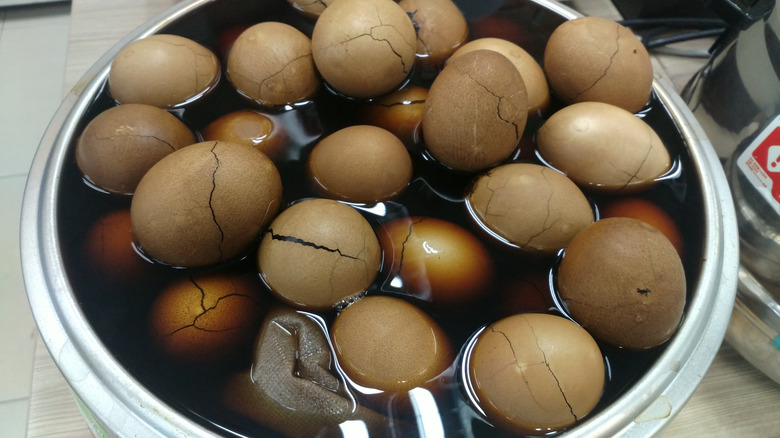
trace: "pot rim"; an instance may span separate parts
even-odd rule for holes
[[[78,122],[107,79],[110,63],[120,49],[131,42],[157,32],[190,12],[216,0],[187,0],[164,11],[119,41],[91,67],[66,97],[54,116],[43,136],[29,172],[23,198],[20,232],[22,268],[30,306],[46,347],[75,394],[96,422],[89,426],[105,435],[217,436],[157,398],[123,368],[96,336],[72,294],[71,285],[65,276],[57,229],[57,187]],[[655,92],[677,124],[694,162],[702,193],[702,200],[705,211],[703,259],[696,288],[678,332],[647,373],[610,405],[563,435],[567,436],[648,436],[656,434],[676,415],[693,393],[712,362],[725,335],[736,293],[738,277],[738,236],[734,209],[725,175],[709,140],[691,112],[667,79],[656,73],[653,86]],[[529,0],[566,19],[581,17],[579,13],[552,0]]]

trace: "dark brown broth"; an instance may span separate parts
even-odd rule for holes
[[[91,224],[106,212],[129,207],[131,198],[102,193],[85,184],[72,158],[61,175],[57,211],[64,263],[76,297],[95,331],[115,357],[138,380],[163,400],[214,431],[229,435],[275,436],[261,426],[230,413],[216,403],[222,383],[233,372],[248,366],[248,362],[223,364],[206,369],[177,365],[158,355],[151,346],[146,327],[146,314],[156,294],[173,279],[190,274],[193,270],[184,270],[149,264],[147,274],[134,283],[110,284],[87,271],[81,244]],[[642,195],[663,207],[677,222],[685,239],[686,251],[684,260],[689,291],[694,290],[700,268],[702,232],[700,228],[703,208],[693,165],[674,122],[654,95],[642,116],[659,134],[678,164],[678,175],[665,180]],[[340,98],[325,89],[313,101],[275,114],[275,121],[282,123],[291,135],[292,143],[284,163],[279,166],[283,177],[285,203],[316,195],[306,182],[304,164],[307,150],[321,136],[358,121],[361,103]],[[385,203],[386,214],[378,215],[366,209],[360,210],[374,226],[400,216],[432,216],[451,221],[479,234],[464,207],[463,197],[474,175],[453,174],[420,153],[414,153],[415,175],[413,182],[398,200]],[[225,1],[209,5],[169,25],[164,31],[189,37],[213,48],[221,31],[235,25],[270,20],[286,21],[310,35],[312,24],[281,0],[258,4],[251,2]],[[591,415],[602,409],[627,390],[653,364],[665,346],[641,352],[626,351],[600,344],[608,367],[607,383],[600,403]],[[515,41],[541,62],[546,37],[562,20],[531,2],[512,1],[491,17],[528,24],[520,28]],[[497,432],[470,407],[460,385],[455,380],[446,396],[437,401],[447,433],[453,436],[495,436]],[[481,306],[472,306],[467,310],[437,309],[419,302],[447,331],[457,349],[480,328],[496,320],[495,304],[489,296]],[[204,103],[177,113],[189,126],[197,130],[213,119],[232,110],[252,107],[237,95],[224,78],[218,88]],[[556,259],[534,260],[489,243],[501,279],[509,281],[527,270],[552,272]],[[98,113],[114,105],[104,89],[95,99],[81,124],[81,128]],[[256,273],[254,247],[245,257],[230,264],[241,271]],[[381,274],[368,294],[398,293],[385,285],[388,279]],[[426,85],[428,80],[417,75],[412,78],[412,83]],[[604,199],[595,196],[590,199],[597,208]],[[550,312],[564,314],[561,308],[553,308]],[[334,315],[325,313],[324,318],[329,322]],[[525,135],[534,136],[532,127]],[[198,271],[225,268],[221,266]]]

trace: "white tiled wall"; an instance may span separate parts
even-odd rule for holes
[[[25,433],[31,384],[35,327],[26,298],[21,273],[19,250],[19,218],[22,196],[27,173],[39,141],[51,117],[61,101],[70,11],[69,2],[59,2],[42,5],[0,8],[0,436],[12,438],[23,437]]]

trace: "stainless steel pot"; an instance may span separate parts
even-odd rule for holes
[[[214,0],[190,0],[173,7],[123,39],[93,66],[59,108],[43,138],[30,172],[23,203],[21,236],[23,269],[31,307],[46,346],[82,405],[97,436],[209,436],[213,434],[158,398],[125,370],[97,336],[80,307],[64,268],[57,217],[58,187],[74,139],[87,109],[106,81],[110,62],[119,49],[131,41],[159,32],[201,10],[219,3]],[[722,341],[732,308],[737,280],[737,232],[730,192],[720,164],[700,126],[666,79],[658,77],[654,85],[655,93],[675,123],[693,161],[704,208],[702,260],[683,323],[675,336],[646,374],[611,404],[564,435],[569,436],[650,436],[660,431],[688,400],[710,365]],[[545,13],[565,19],[579,17],[577,13],[553,1],[535,0]],[[225,14],[242,12],[225,10]]]

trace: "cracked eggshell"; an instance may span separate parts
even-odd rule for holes
[[[259,330],[267,304],[261,292],[261,285],[256,276],[227,273],[183,277],[169,285],[160,293],[151,306],[148,319],[149,332],[155,346],[160,353],[179,362],[195,364],[213,364],[250,354],[253,341]]]
[[[558,292],[571,316],[596,338],[616,346],[631,349],[644,349],[657,346],[667,341],[679,327],[686,301],[686,280],[682,263],[672,243],[657,229],[637,219],[629,218],[607,218],[596,222],[578,234],[567,247],[558,269]]]
[[[500,163],[510,157],[519,143],[527,120],[528,107],[526,89],[520,74],[512,63],[504,56],[496,52],[487,50],[476,50],[449,61],[431,85],[425,104],[422,122],[423,137],[428,151],[439,162],[445,166],[458,171],[471,172],[480,171]]]
[[[652,87],[653,70],[649,55],[642,43],[629,29],[612,20],[599,17],[583,17],[563,22],[551,35],[545,48],[544,59],[544,68],[550,86],[556,95],[567,103],[594,101],[609,103],[620,107],[630,112],[636,112],[645,106],[649,99]]]
[[[631,113],[614,105],[597,102],[582,102],[565,107],[555,113],[542,125],[537,134],[538,150],[545,161],[565,174],[583,189],[611,193],[630,193],[643,190],[654,184],[658,178],[671,169],[671,159],[669,153],[657,133],[645,122]]]
[[[421,123],[425,101],[429,90],[419,86],[410,85],[402,89],[379,98],[367,102],[361,114],[362,119],[364,123],[380,127],[392,132],[407,145],[413,146],[420,140],[419,128]]]
[[[449,0],[401,0],[398,4],[409,14],[413,23],[417,29],[417,47],[416,51],[418,60],[427,65],[437,65],[443,62],[459,47],[465,42],[468,36],[468,27],[465,17],[456,4]]]
[[[336,0],[287,0],[288,3],[308,17],[312,19],[316,20],[329,5]]]
[[[120,104],[139,103],[165,108],[174,108],[183,106],[200,98],[215,88],[220,78],[220,63],[217,57],[212,51],[190,39],[176,35],[156,34],[131,43],[120,50],[111,64],[108,80],[109,94]]]
[[[400,292],[436,306],[460,306],[475,302],[489,291],[495,276],[495,269],[492,258],[483,243],[475,236],[465,229],[453,223],[433,217],[404,217],[383,224],[378,234],[385,257],[384,263],[392,279],[400,279]],[[391,285],[396,284],[391,279]]]
[[[500,241],[519,248],[531,254],[551,255],[564,248],[577,233],[593,222],[594,218],[592,207],[584,195],[570,179],[555,170],[540,165],[523,163],[512,163],[496,167],[477,179],[466,199],[466,206],[477,224]]]
[[[411,158],[404,145],[399,138],[385,129],[368,125],[353,125],[332,133],[318,142],[311,151],[307,163],[307,169],[310,180],[316,189],[328,197],[349,202],[371,204],[392,199],[404,191],[410,182],[413,171]]]
[[[325,81],[338,92],[354,98],[369,98],[383,95],[399,87],[409,75],[414,64],[417,41],[415,29],[406,12],[392,0],[340,0],[325,8],[314,26],[311,40],[313,57],[317,68]]]
[[[544,435],[573,425],[585,418],[600,400],[604,388],[605,378],[604,359],[594,339],[582,328],[570,320],[555,315],[527,313],[511,316],[495,322],[479,334],[469,356],[467,385],[475,394],[477,402],[489,420],[509,432],[527,435]]]
[[[369,296],[360,299],[342,310],[333,321],[330,332],[333,347],[339,363],[346,375],[358,385],[382,391],[380,398],[396,402],[405,398],[411,389],[421,387],[437,392],[444,371],[453,363],[453,351],[450,341],[441,327],[428,315],[416,306],[401,299],[387,296]]]
[[[312,97],[319,89],[320,81],[313,63],[311,41],[305,34],[288,24],[268,21],[247,28],[235,41],[228,56],[226,74],[228,79],[239,93],[257,104],[268,107],[272,107],[304,101]]]
[[[294,307],[306,310],[328,310],[363,293],[375,279],[381,262],[381,251],[376,235],[367,220],[354,208],[334,200],[315,198],[298,202],[281,212],[269,227],[259,246],[257,262],[260,275],[278,299]]]
[[[151,258],[168,265],[188,267],[206,266],[234,259],[249,249],[278,211],[281,202],[282,188],[281,178],[275,165],[265,154],[249,147],[232,143],[213,141],[188,146],[165,157],[152,167],[139,183],[131,204],[131,219],[136,239],[144,253]]]
[[[488,37],[470,41],[455,51],[450,59],[453,59],[466,53],[476,50],[493,50],[505,56],[514,64],[521,76],[526,88],[529,114],[539,116],[549,107],[551,98],[548,84],[543,69],[535,59],[520,46],[504,39]]]
[[[97,115],[85,128],[78,140],[75,151],[76,163],[86,179],[95,186],[109,192],[123,194],[132,194],[144,174],[159,160],[178,149],[196,142],[195,136],[185,124],[169,112],[153,106],[141,104],[126,104],[110,108]]]

